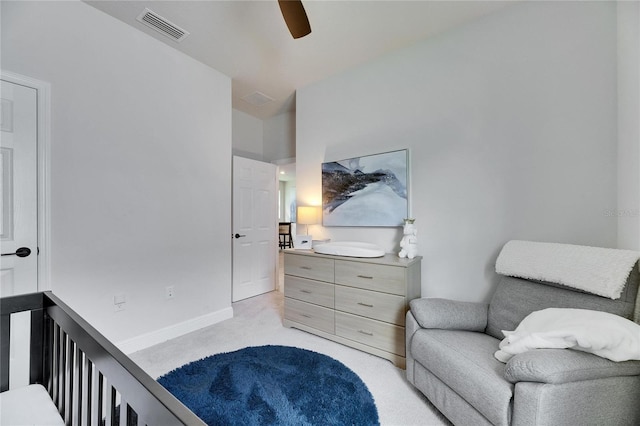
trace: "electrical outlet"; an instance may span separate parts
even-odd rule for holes
[[[119,293],[115,295],[113,299],[114,303],[114,310],[115,312],[119,312],[125,310],[126,300],[126,295],[123,293]]]
[[[173,285],[171,286],[167,286],[165,290],[165,297],[166,299],[170,299],[174,298],[175,293],[175,289]]]

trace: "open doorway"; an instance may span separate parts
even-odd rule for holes
[[[279,165],[278,176],[278,212],[279,222],[290,224],[291,235],[287,238],[292,242],[296,234],[296,185],[295,162],[294,162]],[[284,291],[284,274],[283,255],[280,251],[284,248],[288,248],[288,244],[283,245],[279,243],[278,274],[278,291]],[[283,239],[286,237],[278,237]]]
[[[292,223],[292,234],[295,235],[296,209],[296,186],[295,163],[284,164],[279,165],[278,178],[279,176],[278,199],[278,214],[280,222]]]

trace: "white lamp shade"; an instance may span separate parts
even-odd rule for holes
[[[316,224],[320,222],[320,208],[317,206],[301,206],[297,208],[297,223],[300,224],[309,225]]]

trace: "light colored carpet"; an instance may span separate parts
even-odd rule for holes
[[[156,378],[180,366],[213,354],[232,351],[249,346],[272,345],[286,345],[312,350],[333,357],[352,369],[365,383],[374,397],[379,414],[381,425],[449,425],[450,423],[416,390],[405,380],[405,371],[397,368],[389,361],[296,329],[286,328],[282,325],[283,295],[281,291],[276,291],[238,302],[233,304],[234,318],[129,355],[133,360],[151,376]]]

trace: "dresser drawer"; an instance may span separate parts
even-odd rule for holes
[[[335,309],[341,311],[350,313],[402,326],[405,324],[405,298],[400,296],[338,285],[335,288]]]
[[[335,263],[335,283],[355,287],[404,296],[406,291],[405,268],[400,267],[336,260]]]
[[[284,258],[284,267],[287,275],[291,275],[306,278],[318,280],[332,283],[334,280],[334,260],[301,255],[296,255],[285,253]]]
[[[333,334],[335,333],[334,310],[316,305],[285,297],[285,306],[284,315],[285,319],[306,325],[325,332]]]
[[[334,309],[334,285],[327,283],[293,276],[285,275],[284,282],[284,295],[291,298],[323,306]]]
[[[345,313],[336,311],[335,314],[335,334],[379,349],[399,355],[405,356],[405,328],[390,324]]]

